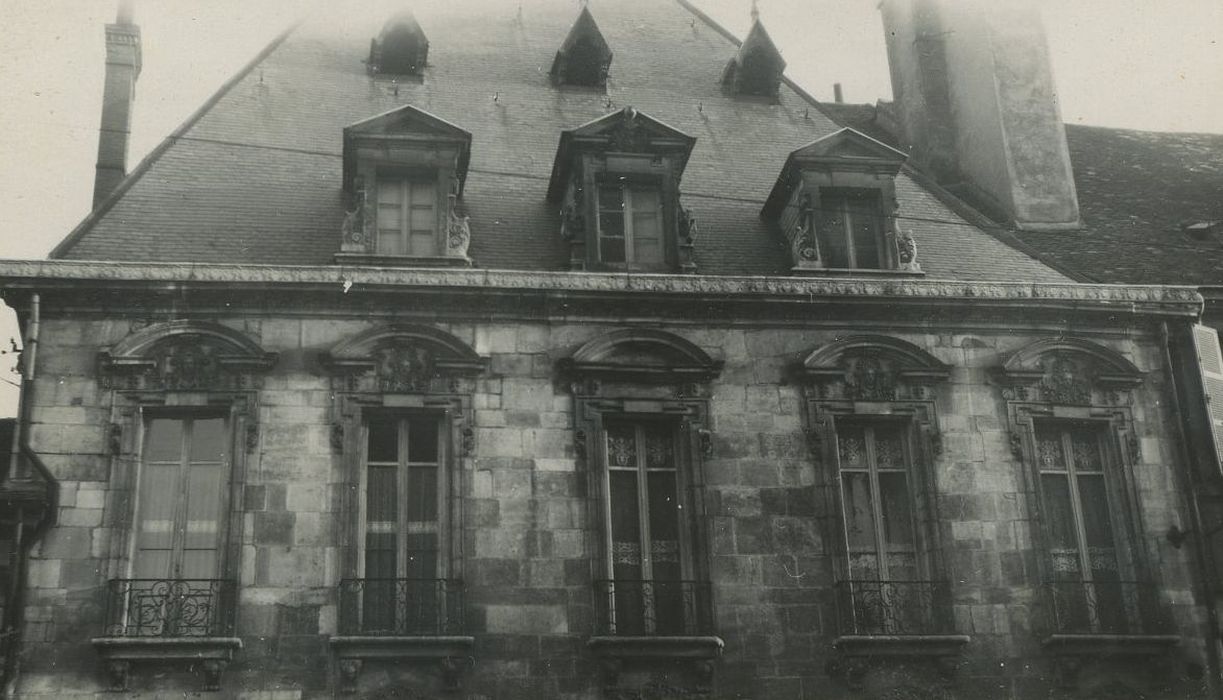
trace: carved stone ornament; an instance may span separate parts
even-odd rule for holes
[[[124,660],[108,660],[104,663],[109,683],[109,689],[113,692],[123,692],[127,690],[128,684],[128,680],[131,668],[131,662]]]
[[[353,190],[348,197],[348,204],[344,221],[342,225],[342,244],[346,249],[365,250],[369,248],[372,242],[368,227],[375,221],[367,195],[366,183],[363,177],[357,176],[354,180]]]
[[[339,659],[338,665],[340,674],[340,690],[344,693],[355,693],[357,689],[357,681],[364,662],[360,659],[350,658]]]
[[[797,369],[798,375],[810,385],[813,395],[821,399],[850,401],[885,402],[904,400],[926,400],[928,386],[946,379],[950,374],[950,367],[923,350],[905,341],[885,336],[848,336],[823,346],[809,354]]]
[[[693,243],[698,238],[699,232],[697,219],[691,209],[680,207],[679,231],[681,242],[688,244]]]
[[[449,196],[449,205],[447,231],[447,253],[452,256],[459,257],[467,257],[467,252],[471,237],[469,222],[469,217],[458,213],[454,195]]]
[[[203,689],[206,691],[220,691],[221,679],[222,674],[228,664],[227,660],[217,659],[210,659],[205,661],[201,664],[201,668],[203,675]]]
[[[471,377],[483,371],[488,363],[462,341],[446,332],[429,326],[404,324],[376,327],[341,342],[320,358],[324,367],[338,379],[342,390],[376,393],[461,393],[459,380]]]
[[[219,391],[257,388],[259,376],[275,363],[276,354],[264,352],[257,344],[237,331],[214,323],[193,321],[172,321],[151,325],[130,335],[110,350],[100,354],[102,384],[108,388],[174,391]]]
[[[461,439],[462,455],[469,458],[475,454],[475,449],[476,441],[474,428],[467,426],[463,426],[461,433]]]
[[[995,375],[1002,388],[1003,397],[1009,401],[1032,401],[1063,405],[1109,405],[1122,403],[1129,399],[1129,391],[1142,383],[1144,373],[1122,355],[1106,347],[1090,341],[1069,337],[1040,339],[1010,354],[1002,366],[995,370]]]
[[[344,423],[340,421],[332,422],[330,433],[330,445],[333,451],[343,453],[344,445],[345,432]]]
[[[897,244],[898,258],[901,270],[916,272],[921,270],[920,265],[917,261],[917,244],[914,238],[911,230],[906,229],[901,232],[897,238]]]

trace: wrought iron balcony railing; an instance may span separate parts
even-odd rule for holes
[[[711,588],[709,582],[687,581],[598,580],[595,584],[596,634],[624,636],[708,636],[714,634]]]
[[[108,582],[106,620],[106,634],[110,636],[131,637],[214,637],[233,636],[236,602],[236,586],[233,580],[209,579],[113,579]]]
[[[426,636],[459,635],[463,633],[463,591],[461,581],[445,579],[398,579],[369,578],[342,580],[339,587],[339,630],[341,635],[394,636]]]
[[[837,583],[835,589],[839,634],[844,635],[874,636],[885,635],[947,635],[956,633],[952,609],[950,584],[946,581],[912,581],[844,580]]]
[[[1151,635],[1164,634],[1172,631],[1172,623],[1165,608],[1160,604],[1157,588],[1150,583],[1135,581],[1107,581],[1058,580],[1045,582],[1042,586],[1044,611],[1046,615],[1046,631],[1055,634],[1106,634]]]

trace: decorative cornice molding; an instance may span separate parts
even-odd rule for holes
[[[1184,286],[1159,286],[958,281],[919,279],[873,279],[758,276],[707,276],[701,275],[459,269],[403,269],[374,267],[247,265],[236,264],[144,263],[54,260],[46,261],[0,260],[0,285],[9,290],[98,289],[137,289],[149,286],[187,288],[228,287],[283,285],[296,291],[310,288],[348,290],[431,288],[589,292],[616,294],[717,295],[747,299],[788,298],[797,301],[820,301],[839,298],[869,301],[949,301],[961,306],[966,303],[1017,302],[1018,308],[1071,305],[1078,309],[1197,316],[1205,303],[1196,288]]]

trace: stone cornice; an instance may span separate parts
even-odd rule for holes
[[[1031,308],[1072,308],[1077,311],[1197,317],[1205,301],[1195,287],[962,281],[919,279],[875,279],[751,276],[731,276],[456,269],[411,269],[378,267],[250,265],[48,260],[0,260],[0,288],[10,292],[128,289],[155,291],[219,290],[304,291],[386,292],[418,290],[596,294],[615,297],[716,298],[739,301],[860,302],[930,305],[1008,306],[1020,310]]]

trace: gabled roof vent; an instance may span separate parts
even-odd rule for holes
[[[733,58],[729,61],[722,75],[722,85],[733,94],[770,97],[776,97],[786,64],[778,49],[759,20],[755,18],[748,35]]]
[[[556,55],[550,71],[551,80],[557,85],[572,85],[601,88],[605,87],[613,54],[590,12],[588,7],[583,7],[578,17]]]
[[[388,20],[377,38],[372,40],[368,62],[368,69],[373,74],[420,75],[427,64],[428,41],[418,22],[409,10],[398,14]]]

